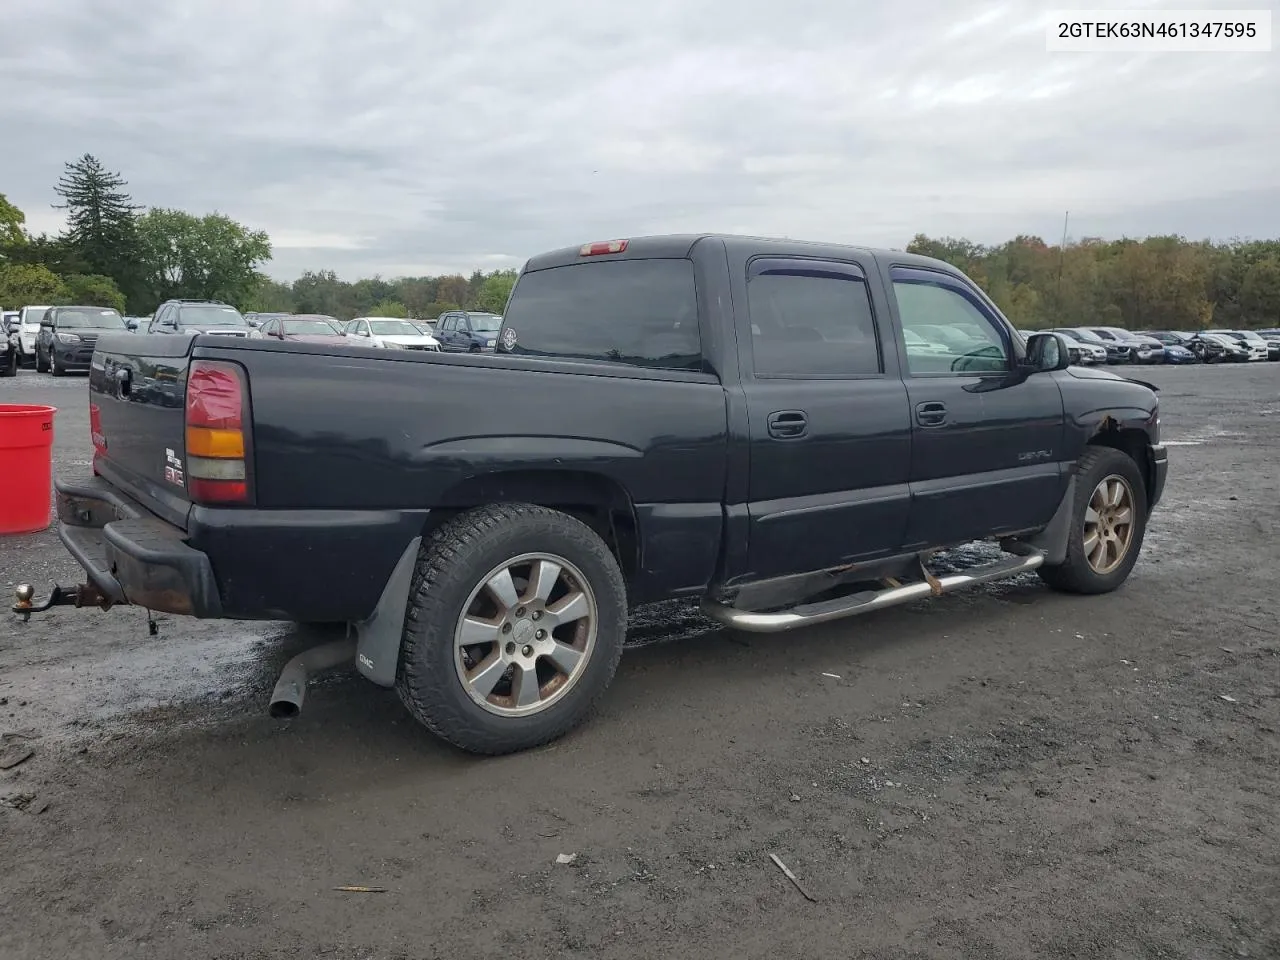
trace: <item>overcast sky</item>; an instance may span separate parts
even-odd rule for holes
[[[58,229],[52,189],[65,161],[89,151],[126,178],[137,203],[218,212],[270,233],[276,251],[269,273],[289,280],[305,269],[331,268],[347,279],[513,267],[541,249],[645,233],[712,230],[903,247],[917,231],[994,242],[1027,232],[1056,242],[1069,209],[1072,237],[1176,232],[1195,237],[1280,235],[1280,53],[1047,54],[1046,12],[1059,7],[1275,7],[1277,1],[1087,4],[916,0],[375,0],[129,0],[2,0],[0,9],[0,186],[36,231]]]

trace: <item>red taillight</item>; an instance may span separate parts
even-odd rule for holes
[[[580,256],[590,256],[622,253],[627,249],[629,240],[617,240],[591,243],[581,246]]]
[[[246,444],[244,435],[246,391],[240,368],[232,364],[197,360],[190,365],[186,391],[185,445],[186,459],[186,485],[189,496],[195,501],[205,503],[246,503],[250,500],[246,464]]]
[[[102,432],[100,406],[94,402],[89,404],[89,417],[92,443],[95,455],[105,455],[107,451],[105,438]]]

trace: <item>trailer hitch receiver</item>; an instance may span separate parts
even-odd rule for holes
[[[54,583],[46,596],[37,599],[33,585],[26,583],[18,585],[15,591],[15,602],[11,609],[14,614],[22,616],[24,622],[29,622],[31,614],[45,611],[54,606],[73,606],[79,608],[95,606],[105,611],[115,603],[113,599],[105,595],[92,583],[83,583],[70,588]]]

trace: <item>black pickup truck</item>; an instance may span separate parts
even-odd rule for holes
[[[668,598],[698,598],[709,617],[740,631],[785,631],[1033,570],[1052,588],[1079,593],[1114,591],[1130,575],[1168,471],[1155,388],[1103,371],[1068,366],[1068,345],[1054,333],[1022,338],[978,287],[948,264],[902,252],[724,236],[666,236],[588,244],[532,257],[519,274],[492,355],[445,354],[210,336],[106,335],[97,342],[89,384],[94,476],[57,483],[58,532],[89,580],[39,597],[24,584],[13,609],[24,616],[54,604],[127,604],[196,617],[351,623],[350,639],[316,647],[284,668],[271,711],[289,717],[300,708],[308,671],[350,660],[372,682],[397,689],[412,715],[453,744],[480,754],[519,750],[559,737],[580,721],[610,683],[622,650],[629,606]],[[983,539],[1004,548],[978,567],[937,575],[930,565],[939,550]]]

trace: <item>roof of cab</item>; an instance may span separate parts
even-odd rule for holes
[[[889,260],[901,264],[944,269],[949,272],[958,272],[954,266],[933,258],[899,251],[846,244],[728,234],[707,233],[658,235],[627,238],[627,247],[622,253],[594,255],[592,261],[656,258],[687,258],[697,242],[705,240],[718,240],[724,243],[731,258],[764,255],[788,256],[793,255],[839,258],[853,253]],[[583,244],[537,254],[525,263],[522,273],[584,262]]]

